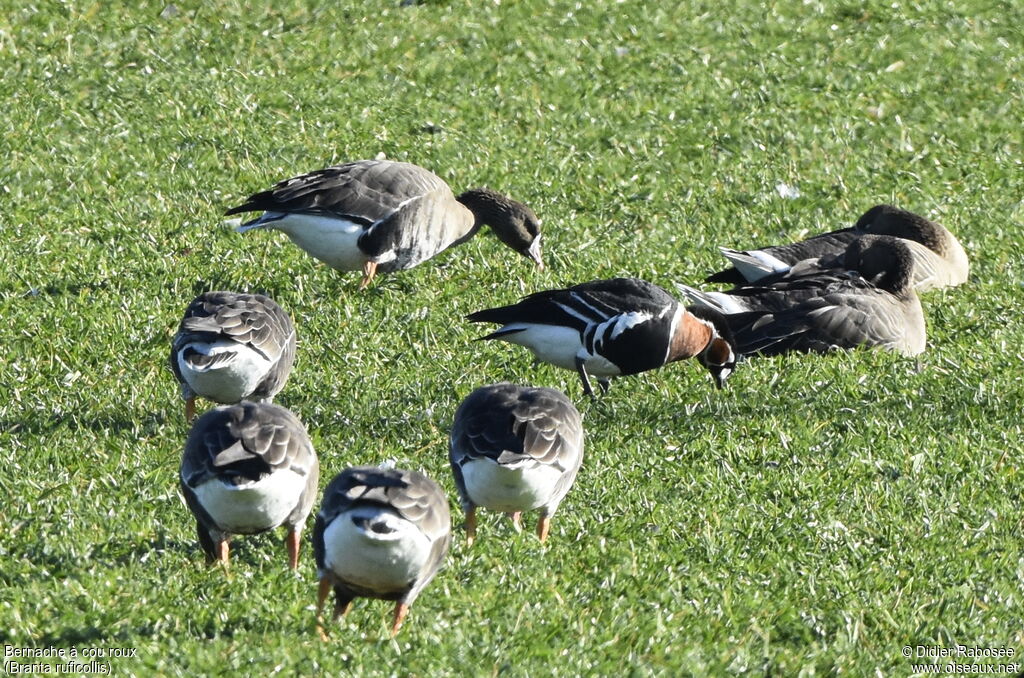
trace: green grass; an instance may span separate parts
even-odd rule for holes
[[[0,642],[17,646],[131,647],[138,657],[110,660],[114,675],[202,675],[237,669],[252,674],[441,675],[909,675],[901,646],[967,644],[1024,650],[1021,466],[1022,325],[1024,6],[995,1],[709,3],[523,2],[282,2],[255,11],[238,2],[146,4],[140,8],[45,0],[0,11],[0,260]],[[166,358],[173,330],[194,293],[217,288],[265,291],[290,311],[301,333],[295,372],[278,400],[307,422],[327,480],[347,465],[389,460],[430,473],[455,498],[446,458],[446,434],[457,402],[479,384],[502,380],[558,386],[580,404],[588,433],[585,463],[545,546],[487,513],[471,550],[458,529],[446,567],[419,599],[399,637],[388,639],[386,603],[361,600],[325,645],[314,634],[315,571],[308,547],[297,576],[286,571],[280,535],[238,539],[231,574],[205,567],[175,479],[187,427]],[[694,283],[720,264],[715,248],[786,241],[848,224],[878,201],[930,215],[958,233],[973,262],[969,284],[925,297],[930,346],[919,362],[872,352],[749,361],[720,393],[695,363],[619,380],[598,403],[583,401],[575,374],[540,366],[516,346],[475,344],[464,314],[545,288],[620,274]],[[357,275],[339,276],[273,233],[237,234],[222,224],[222,211],[251,192],[296,173],[379,154],[431,167],[458,190],[488,184],[530,204],[544,221],[548,269],[539,273],[488,235],[356,294]],[[796,200],[778,196],[779,182],[800,188]]]

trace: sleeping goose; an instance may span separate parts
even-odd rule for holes
[[[547,539],[551,518],[574,482],[583,458],[583,433],[581,415],[565,394],[553,389],[524,387],[504,383],[479,387],[463,400],[456,412],[450,436],[450,462],[466,519],[467,542],[471,545],[475,539],[477,506],[511,514],[517,529],[521,512],[540,508],[541,513],[536,532],[541,542]]]
[[[214,291],[199,295],[188,306],[172,343],[169,365],[180,385],[182,397],[186,404],[186,420],[191,421],[195,412],[196,395],[224,404],[236,403],[246,398],[269,402],[283,387],[289,375],[295,357],[296,337],[294,326],[288,314],[273,300],[261,294],[250,294],[221,291]]]
[[[679,290],[689,299],[723,314],[732,330],[737,351],[742,354],[773,355],[790,351],[821,352],[865,346],[877,346],[912,356],[924,351],[926,342],[925,323],[921,305],[911,281],[915,264],[907,241],[889,236],[868,235],[852,240],[843,256],[844,268],[822,269],[812,262],[799,262],[790,270],[727,292],[704,292],[679,284]]]
[[[227,565],[229,558],[228,541],[232,535],[266,532],[283,525],[288,529],[286,540],[290,568],[295,569],[298,563],[301,531],[314,503],[318,487],[319,469],[318,459],[303,425],[294,414],[277,404],[245,402],[234,405],[217,407],[197,419],[188,436],[180,469],[180,485],[187,505],[195,516],[199,541],[209,562],[219,561]]]
[[[847,246],[855,239],[865,234],[888,235],[904,239],[909,247],[914,259],[913,284],[918,292],[959,285],[966,281],[969,273],[969,263],[963,247],[952,233],[942,226],[919,215],[888,205],[876,205],[863,214],[853,227],[822,234],[799,242],[744,251],[720,248],[724,256],[734,266],[707,277],[704,282],[725,282],[739,285],[745,282],[755,282],[768,275],[786,271],[797,262],[807,260],[821,260],[821,268],[833,268],[839,265]]]
[[[577,372],[587,396],[595,396],[587,374],[597,376],[602,389],[607,391],[610,377],[648,371],[677,360],[694,357],[709,370],[718,388],[722,388],[737,363],[728,328],[718,313],[703,309],[691,312],[663,289],[649,282],[632,278],[590,281],[567,288],[537,292],[512,305],[478,311],[467,316],[468,321],[497,323],[503,326],[479,340],[499,339],[524,346],[532,351],[537,360]]]
[[[448,550],[451,539],[451,521],[447,498],[435,481],[418,472],[374,467],[356,467],[343,470],[326,488],[312,535],[319,580],[317,615],[319,620],[325,600],[333,588],[335,595],[334,617],[347,614],[355,597],[368,597],[396,601],[391,632],[396,635],[416,598],[438,571]]]
[[[260,211],[264,214],[236,228],[241,232],[256,229],[279,229],[304,251],[339,271],[363,271],[359,289],[366,289],[376,274],[409,269],[443,251],[466,242],[486,223],[501,241],[542,268],[540,222],[529,207],[486,188],[471,189],[456,197],[445,182],[430,171],[413,164],[383,160],[362,160],[322,169],[281,181],[269,190],[253,194],[244,203],[226,211],[227,215]]]

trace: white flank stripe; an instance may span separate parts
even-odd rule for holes
[[[553,304],[559,308],[567,314],[577,319],[589,324],[594,322],[593,318],[584,315],[575,309],[563,303],[554,300]]]
[[[618,316],[614,319],[614,323],[611,328],[610,340],[614,340],[625,331],[640,324],[650,321],[652,317],[648,312],[629,312]]]

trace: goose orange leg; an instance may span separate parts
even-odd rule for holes
[[[391,630],[391,636],[393,637],[397,634],[409,611],[409,606],[403,602],[398,601],[394,609],[393,622]]]
[[[366,289],[370,284],[375,276],[377,268],[378,262],[368,261],[364,263],[362,270],[363,272],[363,277],[358,288],[359,291]]]
[[[229,564],[229,544],[226,539],[215,543],[215,560],[220,563],[226,568]]]
[[[470,505],[466,510],[465,527],[467,538],[467,546],[472,546],[475,540],[477,522],[476,519],[476,508],[474,505]]]
[[[544,543],[548,536],[550,528],[550,517],[547,515],[542,515],[539,519],[537,527],[537,535],[541,542]]]
[[[289,568],[293,570],[297,569],[298,565],[300,549],[300,533],[296,530],[290,530],[286,537],[286,542],[288,554]]]

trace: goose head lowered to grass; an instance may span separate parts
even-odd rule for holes
[[[269,402],[282,389],[290,373],[296,352],[296,333],[291,318],[279,305],[267,296],[223,291],[212,291],[197,296],[189,305],[173,339],[169,362],[172,371],[179,383],[186,408],[186,420],[191,421],[195,412],[195,397],[201,396],[222,404],[231,404],[247,399]]]
[[[468,315],[468,321],[497,323],[503,326],[479,340],[499,339],[531,349],[538,361],[577,371],[586,395],[594,396],[588,375],[597,376],[602,389],[607,390],[611,376],[635,374],[655,369],[674,361],[694,357],[710,372],[718,388],[722,388],[737,362],[728,326],[716,311],[704,310],[694,313],[684,307],[665,290],[649,282],[633,278],[616,278],[583,283],[567,288],[537,292],[512,305],[482,310]]]
[[[280,229],[306,253],[340,271],[363,271],[359,289],[365,289],[377,274],[409,269],[445,250],[464,243],[486,224],[503,243],[542,268],[540,221],[529,207],[487,188],[472,189],[456,196],[443,180],[430,171],[414,164],[384,160],[362,160],[325,168],[279,182],[271,189],[253,194],[243,203],[226,211],[226,215],[262,211],[262,215],[237,227],[240,232],[256,229]]]

